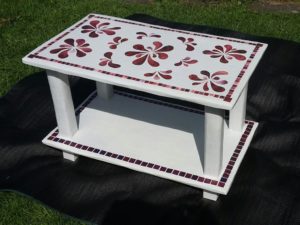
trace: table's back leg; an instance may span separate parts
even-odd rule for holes
[[[217,201],[218,197],[218,194],[208,191],[203,190],[203,198],[215,201]]]
[[[47,73],[51,93],[54,105],[55,112],[59,133],[59,135],[67,139],[72,137],[76,132],[78,128],[76,119],[75,114],[74,107],[69,84],[68,76],[64,74],[48,70]],[[63,156],[67,159],[74,161],[76,160],[76,156],[72,154],[64,152]]]
[[[76,154],[65,152],[64,150],[63,154],[63,158],[74,162],[75,161],[77,160],[78,156],[74,155]]]
[[[97,92],[98,96],[103,99],[108,99],[112,97],[113,95],[113,86],[109,84],[107,84],[100,82],[96,82]]]
[[[247,93],[248,84],[246,84],[242,92],[233,108],[230,110],[229,115],[229,129],[240,132],[242,132],[243,128],[245,124],[246,107]]]

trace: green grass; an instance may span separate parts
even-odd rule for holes
[[[65,216],[54,210],[44,206],[36,201],[34,201],[26,196],[12,192],[0,192],[0,225],[35,225],[33,224],[40,225],[56,225],[60,224],[67,225],[81,225],[88,224]]]
[[[134,13],[144,13],[164,19],[169,20],[193,24],[201,24],[210,26],[230,29],[251,34],[276,37],[300,42],[300,14],[274,13],[270,13],[256,12],[249,10],[248,3],[243,1],[222,1],[218,4],[198,4],[192,5],[179,1],[170,0],[154,1],[150,4],[127,3],[130,1],[104,0],[49,0],[45,1],[39,0],[2,0],[0,10],[0,96],[8,91],[12,85],[22,78],[38,70],[21,63],[21,58],[36,47],[89,13],[94,12],[121,17],[125,17]]]
[[[127,3],[130,1],[104,0],[82,0],[78,1],[70,0],[1,0],[0,9],[0,96],[4,94],[19,80],[39,70],[35,68],[22,64],[21,58],[33,49],[89,13],[93,12],[121,17],[125,17],[134,13],[144,13],[164,19],[183,23],[209,25],[214,27],[225,28],[256,35],[269,36],[300,42],[300,14],[277,13],[265,12],[255,12],[250,10],[249,2],[241,1],[228,1],[224,0],[217,4],[197,4],[193,5],[178,1],[170,0],[154,1],[150,4]],[[0,224],[81,224],[65,217],[27,198],[11,193],[0,193]]]

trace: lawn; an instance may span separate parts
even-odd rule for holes
[[[36,201],[32,200],[27,196],[22,195],[17,193],[7,192],[0,192],[0,225],[27,225],[31,224],[46,225],[62,224],[67,225],[79,225],[88,224],[66,216],[61,214],[60,213],[46,207]]]
[[[0,15],[0,96],[5,94],[17,81],[39,70],[35,68],[22,64],[21,59],[24,55],[56,34],[91,12],[123,17],[136,13],[143,13],[167,20],[185,23],[206,25],[214,27],[224,28],[256,35],[275,37],[300,42],[300,13],[284,13],[258,10],[258,11],[251,9],[250,5],[253,1],[221,1],[217,5],[215,2],[209,3],[188,3],[191,2],[201,2],[196,0],[192,1],[183,0],[179,1],[171,0],[151,1],[147,4],[137,3],[138,0],[133,1],[127,0],[82,0],[78,1],[70,0],[49,0],[45,1],[37,0],[1,0]],[[5,215],[0,217],[0,224],[80,224],[79,222],[62,216],[58,213],[27,198],[11,193],[4,192],[0,194],[0,215]],[[144,0],[140,2],[147,2]]]
[[[17,81],[30,74],[39,70],[21,63],[21,58],[30,51],[47,40],[89,13],[94,12],[121,17],[125,17],[134,13],[144,13],[161,18],[178,22],[207,25],[215,27],[226,28],[251,34],[276,37],[300,42],[300,13],[293,13],[256,12],[248,9],[250,2],[243,3],[243,1],[221,1],[222,3],[201,4],[199,3],[192,6],[185,0],[178,1],[170,0],[152,1],[148,4],[128,3],[130,2],[139,2],[136,0],[116,1],[118,0],[83,0],[79,1],[63,0],[49,0],[45,1],[33,0],[2,0],[0,10],[0,95],[5,94]],[[200,2],[195,0],[191,2]]]

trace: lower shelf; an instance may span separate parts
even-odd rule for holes
[[[246,121],[242,134],[229,129],[226,120],[224,126],[223,168],[219,179],[213,179],[204,175],[202,167],[203,151],[204,116],[201,110],[166,102],[152,98],[115,90],[114,96],[108,100],[100,99],[94,91],[76,110],[79,130],[71,139],[61,137],[57,128],[44,138],[43,143],[61,150],[122,166],[179,182],[216,193],[227,194],[239,166],[249,145],[258,123],[250,121]]]

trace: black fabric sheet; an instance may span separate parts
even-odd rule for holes
[[[41,140],[56,124],[52,102],[45,73],[34,74],[21,81],[5,96],[0,99],[0,189],[19,191],[41,201],[47,205],[69,215],[95,223],[112,225],[117,224],[145,225],[150,224],[225,225],[275,225],[280,224],[293,225],[300,224],[300,91],[300,44],[273,38],[251,36],[231,31],[202,26],[195,26],[168,22],[144,15],[132,15],[130,19],[182,29],[264,42],[270,44],[251,79],[249,85],[247,108],[247,118],[260,123],[253,140],[237,174],[234,182],[227,196],[221,196],[217,202],[202,199],[202,190],[194,188],[178,183],[87,158],[81,156],[75,164],[63,159],[61,151],[42,145]],[[95,88],[94,82],[82,79],[72,79],[72,93],[76,106]]]

